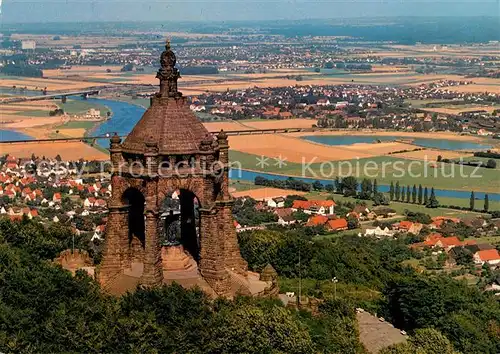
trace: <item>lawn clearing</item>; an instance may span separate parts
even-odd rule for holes
[[[72,115],[78,115],[85,114],[89,109],[93,108],[101,111],[101,116],[106,116],[107,112],[110,111],[106,106],[89,101],[81,100],[69,100],[65,103],[58,103],[59,107],[63,109],[65,113]]]

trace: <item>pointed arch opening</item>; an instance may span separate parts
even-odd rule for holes
[[[165,247],[182,245],[185,250],[198,262],[200,257],[200,214],[199,210],[200,204],[198,197],[192,192],[188,190],[182,189],[173,192],[169,192],[160,205],[160,215],[159,232],[161,245]]]
[[[123,193],[122,198],[123,203],[128,206],[128,221],[129,243],[133,243],[132,242],[136,237],[139,241],[144,249],[145,243],[145,220],[144,215],[145,203],[145,199],[142,193],[138,189],[134,188],[129,188]]]

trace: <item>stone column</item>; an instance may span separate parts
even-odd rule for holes
[[[105,284],[124,269],[124,265],[123,263],[125,260],[123,256],[126,250],[122,247],[128,240],[128,230],[127,209],[122,206],[111,206],[109,208],[109,214],[106,229],[106,235],[102,263],[99,268],[99,280],[101,284]]]
[[[242,258],[238,242],[236,230],[232,213],[233,201],[224,201],[222,202],[217,202],[218,214],[220,216],[217,221],[219,224],[219,239],[224,245],[224,259],[226,268],[243,275],[246,275],[247,267],[247,262]]]
[[[230,284],[230,280],[224,265],[224,258],[223,243],[219,242],[217,229],[218,225],[217,220],[218,216],[215,207],[210,209],[200,209],[201,224],[200,227],[201,243],[199,269],[202,276],[218,295],[224,295],[229,294],[231,285]]]
[[[161,260],[161,249],[158,231],[158,224],[159,216],[157,202],[157,179],[148,180],[145,192],[145,236],[144,259],[144,269],[141,281],[143,284],[152,286],[161,285],[163,281],[163,274]]]
[[[161,250],[157,233],[158,217],[158,213],[148,210],[145,214],[145,239],[144,262],[144,269],[141,281],[142,284],[152,286],[157,286],[162,284],[163,280],[163,276],[161,260]]]

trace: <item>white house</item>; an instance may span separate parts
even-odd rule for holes
[[[475,253],[473,257],[475,264],[480,265],[482,265],[486,263],[490,265],[495,265],[500,264],[500,255],[497,249],[491,249],[489,250],[482,250]]]
[[[285,201],[286,200],[282,197],[278,197],[276,198],[271,198],[267,200],[267,203],[268,207],[275,208],[280,208],[284,207]]]
[[[331,102],[327,99],[319,99],[317,102],[317,106],[327,106],[331,105]]]
[[[326,215],[330,215],[334,214],[334,210],[335,202],[331,200],[312,200],[308,201],[296,200],[293,202],[292,209],[294,212],[300,209],[305,213],[310,215],[313,214]]]
[[[392,236],[396,233],[394,231],[390,230],[386,227],[383,229],[381,229],[378,225],[376,228],[372,229],[367,229],[366,228],[364,236],[374,236],[378,238],[381,237],[394,237]]]

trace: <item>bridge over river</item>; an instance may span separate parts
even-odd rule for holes
[[[0,99],[0,104],[4,104],[24,102],[33,101],[38,101],[50,99],[54,99],[61,98],[62,102],[65,103],[68,96],[81,96],[85,99],[91,96],[95,95],[99,95],[100,90],[93,89],[91,90],[86,90],[76,91],[64,92],[34,96],[34,95],[29,96],[25,96],[9,97]]]
[[[96,143],[97,140],[106,139],[110,139],[116,132],[112,132],[104,135],[65,138],[43,139],[36,139],[12,140],[0,141],[0,145],[13,144],[32,144],[52,142],[79,142]],[[272,129],[258,129],[238,130],[226,131],[226,134],[230,136],[243,135],[255,135],[270,134],[289,133],[304,132],[327,131],[333,130],[334,129],[314,128],[274,128]],[[119,135],[124,140],[128,135]],[[210,132],[211,134],[215,135],[219,132]]]

